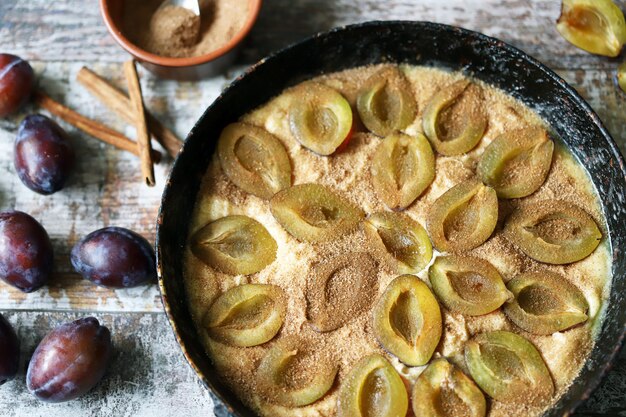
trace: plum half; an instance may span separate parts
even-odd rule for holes
[[[427,225],[434,245],[440,252],[455,252],[473,249],[486,241],[494,231],[498,218],[498,200],[495,190],[476,180],[467,180],[451,188],[438,198],[432,205],[428,214]]]
[[[395,369],[382,355],[372,354],[361,359],[350,371],[344,380],[340,388],[337,409],[337,417],[405,417],[408,410],[408,395],[402,379]]]
[[[506,132],[495,139],[489,145],[484,152],[478,165],[477,171],[483,183],[494,188],[499,198],[519,198],[527,196],[535,192],[545,181],[551,168],[554,144],[550,139],[546,131],[540,127],[530,127]]]
[[[566,264],[576,262],[590,255],[599,244],[602,238],[602,234],[594,220],[586,211],[574,204],[560,200],[541,200],[520,207],[508,218],[504,228],[505,236],[528,256],[538,261],[551,264]]]
[[[196,232],[190,239],[190,247],[193,254],[208,265],[222,272],[233,275],[257,273],[275,260],[278,245],[263,225],[254,219],[240,215],[231,215],[209,223]]]
[[[361,209],[327,187],[316,184],[300,184],[277,193],[270,201],[270,208],[274,217],[283,228],[298,240],[308,242],[324,242],[354,230],[364,215]]]
[[[417,105],[412,92],[412,86],[401,71],[396,66],[384,68],[370,77],[360,89],[357,100],[357,107],[361,120],[368,130],[381,137],[386,137],[394,132],[402,130],[412,123],[415,118],[417,110]]]
[[[466,153],[475,147],[481,139],[487,127],[487,117],[482,107],[482,91],[477,85],[467,80],[461,80],[439,90],[430,100],[424,110],[423,121],[423,128],[426,135],[438,153],[446,156],[459,155]]]
[[[410,366],[418,366],[426,364],[430,359],[439,342],[442,332],[442,318],[440,308],[434,296],[426,284],[417,277],[412,275],[403,275],[393,280],[379,299],[372,312],[374,334],[383,347],[404,363]]]
[[[418,222],[403,214],[387,212],[379,212],[371,215],[363,223],[365,231],[378,246],[396,260],[398,265],[397,269],[399,273],[417,273],[426,267],[432,258],[432,246],[429,237],[425,230]]]
[[[485,417],[487,408],[486,401],[482,392],[471,379],[455,366],[450,363],[444,357],[431,362],[418,378],[413,388],[412,395],[412,405],[415,416],[424,417],[446,417],[453,416],[476,417]]]
[[[257,386],[265,397],[271,402],[286,407],[302,407],[313,403],[324,396],[333,385],[338,369],[336,365],[331,362],[329,358],[322,355],[318,355],[314,346],[297,336],[290,336],[280,340],[271,347],[261,362],[257,371],[256,378]],[[310,367],[298,366],[308,361]]]
[[[270,199],[276,192],[291,186],[291,176],[292,172],[290,160],[285,148],[278,138],[261,128],[243,123],[233,123],[224,128],[219,138],[217,150],[221,166],[228,178],[236,185],[243,190],[264,199]]]
[[[433,291],[445,306],[450,310],[457,313],[474,316],[487,314],[499,308],[504,303],[512,298],[512,294],[508,291],[499,272],[492,264],[485,260],[476,257],[451,255],[437,257],[435,261],[429,270],[429,276]]]
[[[535,334],[546,335],[565,330],[586,321],[588,317],[589,306],[582,292],[564,277],[559,274],[545,270],[543,271],[531,271],[520,274],[507,283],[507,286],[515,298],[504,306],[504,311],[511,321],[524,330]]]
[[[265,343],[273,338],[282,326],[286,312],[285,297],[283,290],[277,286],[265,284],[243,284],[232,288],[221,294],[206,312],[202,323],[209,336],[223,343],[235,346],[244,347],[254,346]]]
[[[626,21],[620,7],[611,0],[562,0],[561,14],[557,22],[556,28],[565,39],[577,47],[591,53],[613,57],[617,57],[626,41]]]
[[[387,137],[381,142],[372,158],[371,173],[372,184],[379,198],[392,210],[403,210],[413,203],[418,196],[431,184],[435,176],[435,157],[429,142],[422,134],[411,136],[399,133],[394,133]]]
[[[549,371],[540,353],[532,343],[523,337],[514,333],[506,331],[494,331],[479,334],[465,344],[465,361],[471,376],[481,389],[497,401],[536,405],[545,404],[554,393],[554,385]]]
[[[293,92],[295,96],[289,111],[289,123],[292,134],[301,145],[320,155],[331,155],[345,142],[349,140],[352,134],[353,114],[349,103],[339,92],[323,84],[312,82],[307,82],[295,88]]]

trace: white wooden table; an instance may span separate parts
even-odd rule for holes
[[[55,247],[55,274],[49,286],[27,296],[0,282],[0,309],[16,328],[23,343],[19,377],[0,387],[0,416],[157,416],[225,415],[199,383],[182,356],[164,315],[156,285],[128,290],[106,290],[81,279],[72,270],[68,259],[71,246],[81,237],[98,228],[110,225],[128,227],[154,241],[155,219],[170,160],[156,169],[157,187],[151,189],[143,186],[136,158],[105,145],[65,125],[77,150],[78,165],[66,189],[52,196],[42,197],[26,189],[15,176],[12,160],[13,141],[19,122],[25,113],[38,111],[29,107],[21,114],[0,122],[0,210],[17,209],[30,213],[47,228]],[[555,30],[559,0],[360,0],[265,0],[261,15],[235,68],[223,75],[198,83],[180,83],[159,80],[145,73],[142,82],[148,108],[182,137],[225,85],[246,67],[269,53],[316,32],[351,23],[373,20],[412,19],[454,24],[495,36],[520,48],[554,69],[578,90],[597,111],[622,150],[626,150],[626,95],[616,88],[613,75],[618,61],[590,55],[566,43]],[[41,85],[55,98],[93,118],[101,120],[132,137],[135,130],[117,119],[75,82],[76,73],[84,64],[123,87],[122,62],[129,59],[106,32],[95,0],[0,0],[0,51],[16,54],[31,61]],[[116,350],[106,378],[90,393],[77,401],[54,405],[39,403],[25,388],[25,371],[28,358],[43,335],[56,324],[93,314],[111,329]],[[622,356],[602,386],[580,411],[586,415],[614,415],[626,406],[626,354]],[[626,10],[626,1],[617,2]]]

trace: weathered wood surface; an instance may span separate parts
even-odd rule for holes
[[[424,20],[457,25],[476,30],[512,43],[554,68],[612,68],[611,61],[590,55],[571,46],[558,35],[554,25],[560,10],[560,0],[449,0],[436,2],[415,0],[265,0],[260,18],[244,53],[244,61],[251,63],[273,51],[314,33],[337,26],[371,20]],[[99,25],[99,12],[93,0],[86,7],[86,2],[78,0],[33,1],[5,0],[0,3],[0,16],[4,16],[0,36],[7,39],[2,47],[30,58],[48,61],[99,61],[118,62],[126,56],[106,34],[103,25]],[[616,1],[624,8],[626,0]]]
[[[111,225],[130,228],[154,241],[155,221],[162,190],[171,161],[167,159],[155,166],[157,186],[151,188],[143,185],[138,159],[129,153],[122,152],[91,137],[60,121],[70,135],[78,156],[78,163],[66,189],[51,196],[41,196],[28,190],[13,173],[13,141],[21,114],[8,120],[0,120],[0,172],[4,173],[0,180],[0,207],[18,209],[29,213],[39,220],[50,234],[55,250],[55,275],[49,287],[33,294],[26,295],[6,285],[0,284],[0,309],[44,309],[118,311],[145,311],[158,312],[162,310],[156,286],[125,290],[110,290],[94,286],[74,273],[69,261],[70,249],[81,237],[98,228]],[[182,139],[225,84],[225,79],[208,80],[196,85],[165,82],[146,76],[143,85],[146,104],[166,125],[171,126]],[[33,61],[33,65],[39,76],[39,84],[55,99],[91,118],[99,120],[133,138],[136,129],[108,112],[104,106],[90,96],[82,86],[75,82],[76,74],[85,63],[47,62]],[[86,63],[99,74],[109,74],[109,78],[119,87],[125,86],[121,63]],[[39,110],[31,107],[23,113]]]
[[[211,415],[212,403],[185,362],[164,316],[156,286],[114,291],[94,286],[76,276],[69,263],[69,252],[76,241],[89,232],[107,225],[128,227],[153,240],[156,214],[170,160],[156,166],[157,188],[148,188],[142,184],[138,161],[135,157],[102,144],[66,125],[79,156],[78,166],[66,189],[52,196],[40,196],[26,189],[15,176],[12,160],[12,145],[18,122],[24,114],[37,110],[30,107],[22,114],[0,122],[0,210],[13,208],[29,212],[42,222],[52,237],[55,250],[56,274],[49,286],[33,294],[25,295],[0,282],[0,308],[18,328],[23,342],[21,375],[18,379],[0,388],[0,415],[67,416],[101,415],[114,416]],[[553,25],[559,13],[559,0],[449,0],[442,2],[423,0],[265,0],[260,18],[235,68],[221,76],[198,83],[178,83],[159,80],[145,73],[142,82],[147,107],[183,138],[207,106],[242,69],[267,54],[311,34],[336,26],[363,21],[399,19],[428,20],[459,25],[498,37],[524,50],[550,66],[581,92],[598,113],[622,149],[626,150],[626,95],[615,88],[614,73],[618,61],[594,56],[574,48],[559,36]],[[109,112],[74,81],[77,72],[84,64],[124,87],[121,63],[128,58],[108,34],[101,21],[95,0],[0,0],[0,51],[18,54],[31,61],[38,75],[40,85],[54,98],[133,137],[134,129]],[[24,364],[43,335],[55,324],[91,313],[103,320],[113,331],[117,353],[105,382],[85,398],[68,404],[52,406],[39,403],[27,393],[24,383]],[[584,407],[582,411],[615,415],[615,410],[626,409],[626,354],[622,357],[602,387]],[[619,2],[626,9],[626,0]]]
[[[208,415],[212,402],[208,394],[187,367],[164,314],[100,314],[94,315],[111,330],[114,348],[109,368],[102,382],[91,392],[75,401],[61,404],[46,404],[40,402],[28,392],[24,383],[28,359],[48,329],[62,323],[84,317],[84,313],[68,312],[64,313],[58,312],[43,314],[36,312],[12,312],[4,314],[15,327],[21,342],[21,357],[18,377],[2,386],[0,390],[0,416],[81,417],[93,416],[108,417],[197,416]]]

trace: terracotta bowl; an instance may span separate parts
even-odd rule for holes
[[[589,396],[610,367],[622,343],[626,326],[626,257],[620,249],[626,247],[626,173],[623,159],[617,146],[591,108],[572,87],[551,70],[523,52],[499,40],[471,31],[445,25],[423,22],[372,22],[340,28],[307,39],[261,61],[228,87],[205,112],[190,133],[175,162],[163,195],[158,221],[157,240],[157,269],[164,307],[179,343],[188,361],[205,386],[215,394],[219,415],[224,408],[237,417],[254,415],[221,381],[201,344],[189,312],[183,277],[183,255],[191,216],[202,178],[212,158],[220,132],[228,124],[282,92],[286,88],[318,75],[365,65],[389,62],[431,66],[463,72],[502,90],[526,104],[548,122],[555,133],[586,169],[598,194],[607,223],[607,236],[613,256],[612,272],[613,279],[604,320],[589,358],[572,384],[546,416],[567,416]]]
[[[101,14],[110,33],[117,42],[123,48],[147,69],[158,76],[163,78],[181,80],[196,80],[212,76],[222,72],[232,64],[243,40],[249,33],[257,19],[263,0],[249,0],[249,11],[247,19],[242,28],[229,42],[213,52],[196,57],[182,58],[165,57],[153,54],[141,49],[129,41],[122,31],[122,18],[126,2],[122,0],[99,0]]]

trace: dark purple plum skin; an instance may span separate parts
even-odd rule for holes
[[[26,379],[28,390],[40,400],[54,403],[72,400],[84,394],[93,388],[102,378],[107,368],[111,353],[111,336],[107,327],[101,326],[95,317],[87,317],[73,322],[62,324],[47,334],[37,347],[29,363]]]
[[[18,176],[24,185],[35,192],[45,195],[52,194],[62,189],[74,165],[75,155],[66,133],[57,123],[43,115],[35,114],[26,117],[20,124],[14,146],[14,165]]]
[[[87,235],[73,247],[71,254],[71,262],[75,270],[85,278],[99,285],[114,288],[125,288],[137,286],[156,280],[155,257],[154,250],[148,241],[136,233],[124,228],[116,227],[107,227],[93,232]]]
[[[45,229],[33,218],[28,214],[18,211],[0,212],[0,278],[9,284],[25,292],[31,292],[43,286],[48,280],[52,272],[53,262],[53,251],[51,242]]]
[[[29,63],[17,56],[8,54],[0,54],[0,117],[5,117],[19,110],[28,100],[32,93],[35,78],[33,70]]]
[[[0,386],[17,375],[19,363],[20,343],[16,333],[12,326],[4,316],[0,313]]]

